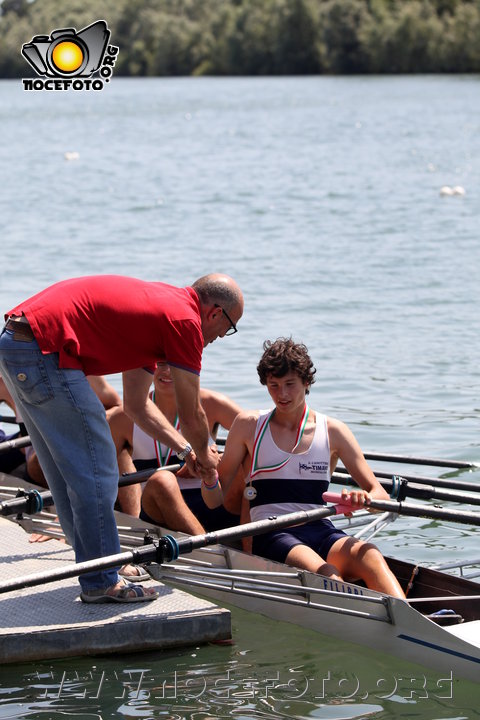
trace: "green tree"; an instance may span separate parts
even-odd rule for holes
[[[321,51],[317,40],[318,36],[318,28],[311,8],[306,0],[290,0],[290,2],[285,2],[279,16],[277,35],[274,57],[275,70],[280,74],[316,74],[322,71]]]
[[[365,52],[362,41],[363,30],[369,19],[369,10],[366,2],[355,0],[330,0],[322,6],[321,20],[322,32],[327,54],[328,69],[334,73],[360,73],[365,72],[368,66],[368,57]]]
[[[191,74],[252,75],[328,73],[480,72],[480,0],[61,0],[4,0],[0,7],[0,77],[20,77],[32,73],[21,53],[21,47],[35,35],[48,33],[60,27],[74,27],[78,30],[99,19],[106,19],[112,34],[112,43],[120,47],[116,68],[116,75],[187,75]]]

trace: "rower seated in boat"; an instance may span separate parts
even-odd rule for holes
[[[108,420],[116,448],[120,474],[126,474],[150,468],[160,468],[144,484],[143,492],[140,483],[119,489],[119,503],[122,511],[140,518],[148,522],[174,530],[196,535],[238,524],[241,497],[224,508],[221,504],[211,509],[208,504],[215,495],[215,489],[202,486],[199,475],[194,476],[185,464],[176,474],[162,468],[179,462],[177,454],[157,437],[153,437],[139,427],[122,409],[118,407]],[[241,409],[232,399],[223,394],[200,387],[200,401],[207,419],[212,443],[219,424],[228,430]],[[152,402],[181,434],[175,390],[169,365],[164,362],[158,362],[153,377],[153,389],[150,395]]]
[[[263,354],[257,369],[261,383],[265,385],[274,404],[274,409],[263,414],[257,411],[243,412],[237,416],[229,433],[218,471],[226,503],[232,495],[238,495],[239,484],[245,483],[244,496],[250,507],[251,520],[255,521],[301,510],[312,509],[325,504],[322,495],[327,489],[337,461],[341,460],[359,486],[359,490],[342,489],[342,498],[349,498],[353,509],[368,506],[371,499],[384,500],[389,498],[369,467],[353,434],[343,422],[319,413],[308,407],[306,397],[314,380],[315,369],[306,347],[284,337],[273,342],[265,341]],[[337,580],[362,580],[368,588],[401,598],[405,595],[382,555],[374,545],[349,536],[337,528],[327,518],[253,537],[253,553],[267,558],[321,574]],[[251,467],[243,482],[237,472],[246,460]]]

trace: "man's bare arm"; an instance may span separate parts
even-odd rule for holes
[[[134,369],[123,373],[123,388],[124,410],[141,429],[153,438],[157,439],[178,453],[185,448],[186,441],[182,436],[171,424],[149,397],[149,391],[153,378],[149,372],[143,369]]]
[[[216,468],[218,464],[218,456],[216,449],[209,447],[209,429],[207,417],[200,400],[200,386],[199,375],[171,366],[170,369],[174,384],[177,403],[177,410],[182,433],[194,449],[198,468],[201,474],[211,474]]]

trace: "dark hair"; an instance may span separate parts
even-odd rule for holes
[[[221,280],[216,276],[209,274],[198,279],[191,285],[198,295],[202,304],[206,305],[213,304],[217,304],[228,311],[233,309],[239,304],[239,297],[238,290],[233,286],[226,282]]]
[[[262,385],[267,385],[267,376],[282,377],[289,372],[297,373],[307,387],[307,394],[309,386],[315,382],[314,377],[316,371],[309,355],[307,347],[303,344],[296,343],[290,338],[279,338],[273,342],[268,340],[263,343],[264,352],[257,367],[257,371]]]

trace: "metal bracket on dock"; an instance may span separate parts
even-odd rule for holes
[[[4,516],[12,515],[17,513],[17,519],[22,519],[22,514],[25,513],[29,515],[35,514],[39,512],[43,509],[44,504],[42,496],[38,490],[34,489],[27,490],[19,487],[15,499],[5,501],[0,504],[0,514]]]
[[[152,536],[148,530],[147,530],[144,537],[144,546],[149,546],[153,545],[156,551],[154,559],[149,561],[160,564],[177,560],[179,556],[179,548],[177,540],[173,536],[169,535],[158,537]]]

